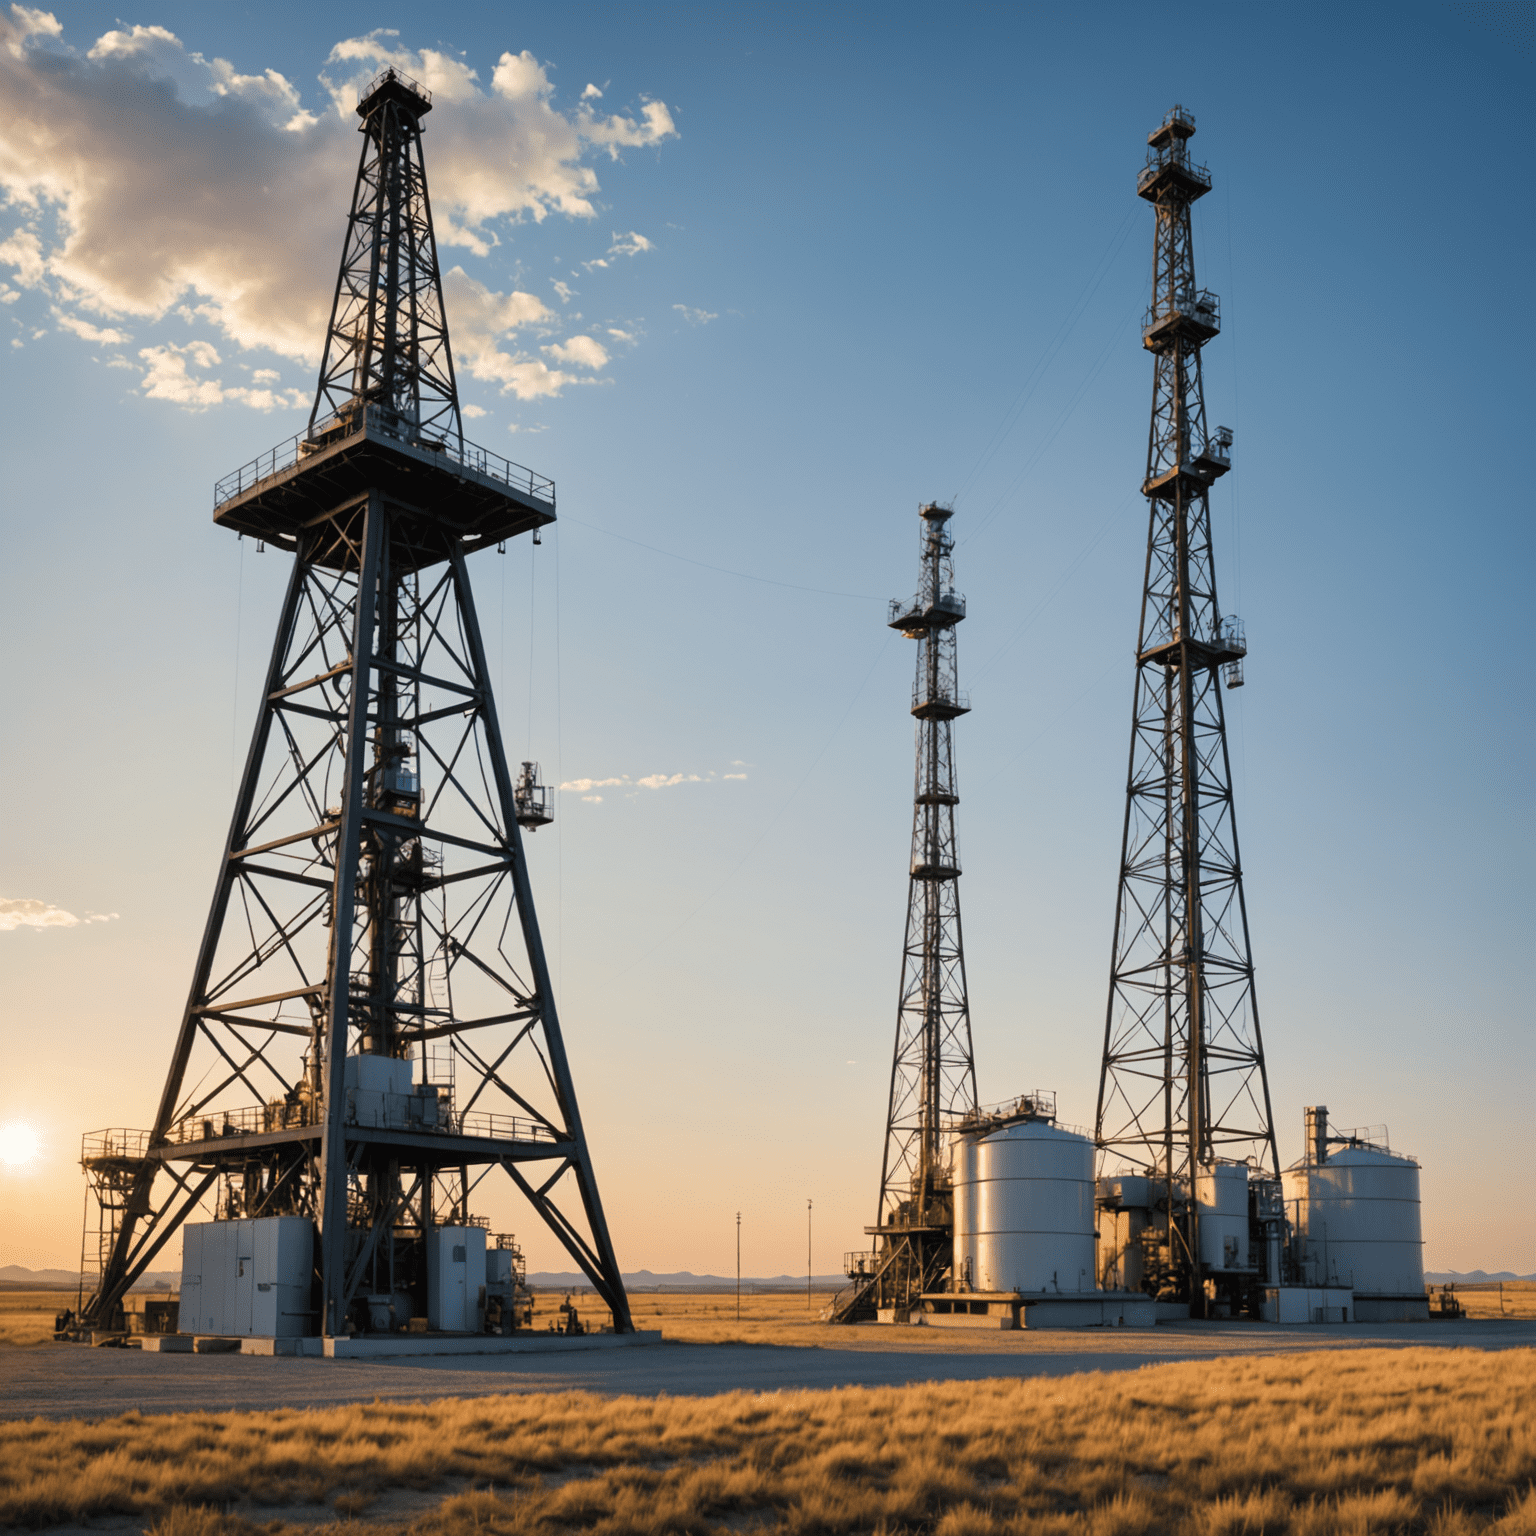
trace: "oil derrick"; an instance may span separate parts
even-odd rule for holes
[[[965,617],[965,598],[954,590],[950,509],[929,503],[922,508],[921,576],[915,597],[891,601],[887,623],[918,644],[911,712],[916,719],[916,772],[907,920],[879,1204],[875,1226],[865,1229],[875,1240],[872,1251],[847,1255],[846,1269],[853,1286],[839,1299],[832,1320],[850,1322],[877,1316],[904,1322],[922,1294],[939,1290],[952,1265],[953,1205],[947,1137],[951,1122],[978,1109],[966,984],[958,883],[961,871],[955,827],[956,789],[951,724],[971,706],[957,685],[956,625]]]
[[[554,520],[554,483],[463,440],[423,159],[420,129],[431,97],[390,69],[368,85],[358,106],[363,145],[315,403],[307,430],[219,483],[214,521],[294,555],[261,703],[167,1080],[151,1130],[87,1137],[87,1170],[111,1199],[92,1238],[105,1251],[83,1325],[110,1328],[122,1296],[206,1195],[227,1224],[293,1216],[313,1261],[302,1274],[309,1336],[398,1326],[427,1293],[434,1235],[483,1229],[470,1204],[481,1180],[508,1176],[587,1276],[621,1332],[633,1327],[589,1156],[532,897],[521,832],[551,819],[532,763],[514,782],[503,745],[465,557]],[[519,1255],[507,1235],[494,1242],[488,1270],[516,1276]],[[463,1266],[466,1243],[458,1236],[441,1260]]]
[[[1204,1311],[1212,1303],[1231,1304],[1242,1276],[1214,1277],[1221,1264],[1203,1249],[1199,1220],[1221,1163],[1242,1162],[1277,1179],[1278,1165],[1254,982],[1225,729],[1222,686],[1240,687],[1246,645],[1240,623],[1218,603],[1211,541],[1209,487],[1230,468],[1231,432],[1207,427],[1200,350],[1221,328],[1217,295],[1197,287],[1189,206],[1212,186],[1209,172],[1189,157],[1194,118],[1176,106],[1154,133],[1136,191],[1156,212],[1152,299],[1143,327],[1144,348],[1154,356],[1154,384],[1144,492],[1151,514],[1138,646],[1127,794],[1096,1136],[1103,1164],[1118,1162],[1147,1174],[1156,1193],[1143,1237],[1145,1287]]]

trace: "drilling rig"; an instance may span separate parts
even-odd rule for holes
[[[162,1096],[149,1130],[92,1132],[83,1153],[97,1208],[86,1234],[79,1330],[114,1328],[124,1296],[181,1228],[186,1235],[181,1331],[340,1338],[420,1327],[452,1333],[517,1326],[520,1254],[511,1234],[489,1234],[471,1204],[482,1180],[506,1178],[586,1275],[619,1332],[633,1325],[598,1191],[535,910],[522,833],[552,819],[535,763],[514,779],[504,751],[467,557],[555,520],[554,482],[464,439],[422,150],[430,93],[391,68],[367,85],[357,106],[362,145],[314,406],[306,429],[218,483],[214,522],[293,559],[251,742]],[[181,1226],[208,1201],[215,1219]]]
[[[1189,154],[1195,118],[1176,105],[1152,134],[1136,192],[1155,209],[1152,300],[1143,322],[1143,345],[1154,361],[1151,424],[1142,490],[1150,509],[1110,984],[1095,1133],[1103,1164],[1129,1176],[1100,1186],[1101,1240],[1116,1220],[1124,1227],[1103,1283],[1147,1290],[1201,1314],[1248,1309],[1261,1273],[1249,1238],[1279,1227],[1279,1172],[1244,899],[1222,690],[1242,686],[1246,645],[1242,625],[1218,601],[1209,502],[1211,485],[1231,469],[1232,432],[1207,426],[1201,349],[1221,331],[1220,300],[1196,281],[1190,206],[1212,188],[1209,171]]]
[[[918,644],[910,713],[917,719],[914,801],[906,928],[882,1172],[872,1249],[845,1255],[845,1270],[851,1283],[833,1306],[832,1321],[907,1321],[922,1295],[940,1290],[952,1266],[954,1220],[948,1142],[949,1123],[978,1109],[959,902],[960,860],[955,826],[956,784],[952,730],[954,721],[971,710],[968,696],[958,689],[956,627],[965,617],[965,597],[954,589],[952,509],[931,503],[921,507],[921,565],[915,596],[891,601],[887,624]]]

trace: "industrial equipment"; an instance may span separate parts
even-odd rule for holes
[[[520,1273],[470,1214],[471,1194],[483,1178],[508,1176],[586,1276],[619,1332],[633,1327],[589,1155],[536,916],[522,832],[551,820],[547,794],[530,762],[515,785],[503,745],[465,557],[555,520],[554,483],[464,439],[421,147],[429,93],[387,68],[358,101],[362,149],[314,406],[307,429],[218,483],[214,522],[294,557],[252,740],[163,1094],[151,1130],[92,1133],[82,1155],[97,1201],[87,1230],[82,1331],[114,1327],[123,1295],[206,1198],[219,1219],[187,1227],[181,1331],[325,1335],[425,1327],[456,1330],[514,1326],[526,1313]]]
[[[1346,1288],[1353,1293],[1354,1319],[1362,1322],[1423,1321],[1431,1315],[1424,1278],[1418,1161],[1391,1151],[1385,1126],[1344,1132],[1330,1131],[1325,1105],[1306,1109],[1307,1136],[1303,1158],[1283,1173],[1284,1198],[1293,1229],[1298,1280],[1307,1285]]]
[[[969,697],[957,688],[956,626],[965,616],[965,598],[954,589],[952,509],[931,502],[921,507],[921,563],[916,595],[890,602],[887,623],[918,644],[911,711],[916,720],[916,772],[907,918],[883,1165],[871,1251],[848,1255],[845,1267],[852,1285],[834,1302],[832,1321],[907,1321],[925,1292],[938,1290],[951,1270],[953,1217],[947,1127],[955,1117],[976,1111],[977,1099],[961,929],[958,881],[961,871],[955,827],[956,785],[951,724],[970,709]]]
[[[1054,1096],[1035,1093],[1022,1100],[960,1119],[952,1135],[956,1291],[1080,1293],[1095,1290],[1094,1151],[1090,1137],[1054,1123]]]
[[[1152,134],[1136,192],[1155,207],[1153,294],[1142,336],[1155,365],[1150,438],[1142,489],[1150,514],[1110,985],[1095,1134],[1110,1182],[1100,1187],[1107,1235],[1099,1272],[1205,1315],[1251,1310],[1260,1273],[1249,1247],[1250,1185],[1279,1175],[1251,957],[1221,689],[1240,685],[1247,641],[1234,615],[1222,611],[1217,595],[1209,507],[1209,487],[1230,468],[1232,432],[1207,426],[1200,349],[1220,331],[1220,302],[1196,284],[1190,205],[1211,188],[1210,174],[1188,154],[1195,119],[1176,105]]]

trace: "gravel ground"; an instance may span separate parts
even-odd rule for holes
[[[5,1350],[0,1417],[101,1417],[136,1410],[148,1413],[321,1406],[379,1399],[416,1401],[503,1393],[584,1390],[610,1395],[710,1395],[738,1390],[818,1389],[1130,1369],[1158,1363],[1243,1354],[1274,1354],[1329,1349],[1431,1346],[1496,1349],[1536,1347],[1536,1322],[1497,1319],[1421,1324],[1366,1324],[1296,1328],[1245,1322],[1186,1322],[1133,1331],[1083,1330],[969,1334],[917,1328],[863,1327],[828,1331],[825,1346],[669,1343],[603,1352],[563,1351],[553,1339],[549,1353],[366,1361],[174,1354],[53,1345]]]

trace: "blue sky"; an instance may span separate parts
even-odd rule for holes
[[[1325,1102],[1341,1124],[1380,1124],[1422,1161],[1429,1265],[1536,1270],[1536,1216],[1494,1174],[1523,1160],[1531,1114],[1531,694],[1528,664],[1532,38],[1520,6],[1174,7],[911,6],[264,7],[72,5],[0,58],[3,270],[7,711],[0,897],[77,917],[0,931],[9,1061],[0,1119],[36,1127],[46,1155],[0,1174],[0,1262],[73,1263],[80,1131],[151,1119],[194,954],[285,567],[211,526],[212,482],[302,425],[357,152],[328,96],[389,54],[437,82],[425,140],[446,269],[470,435],[558,481],[559,531],[473,562],[510,747],[571,787],[531,856],[586,1120],[624,1267],[728,1269],[739,1208],[748,1273],[801,1266],[806,1198],[816,1200],[818,1270],[833,1269],[873,1214],[900,951],[911,796],[910,646],[884,629],[882,601],[913,586],[919,502],[956,496],[957,575],[970,603],[959,663],[976,708],[957,728],[967,954],[982,1097],[1052,1087],[1067,1121],[1091,1122],[1097,1088],[1145,521],[1140,494],[1151,371],[1136,334],[1150,265],[1150,214],[1133,192],[1146,134],[1176,100],[1194,111],[1216,189],[1196,207],[1197,271],[1222,296],[1225,333],[1206,350],[1209,414],[1236,429],[1235,466],[1212,499],[1223,605],[1248,626],[1248,682],[1229,714],[1259,994],[1283,1159],[1299,1154],[1302,1105]]]

